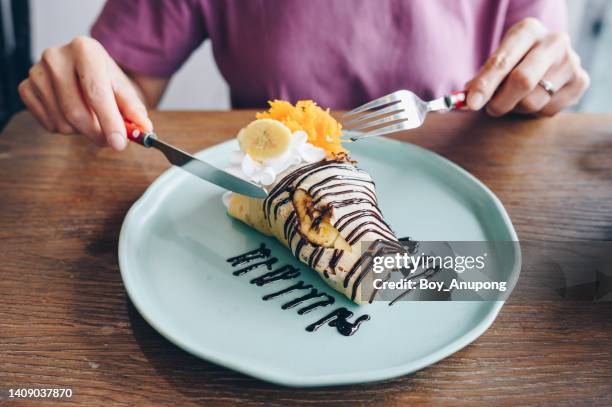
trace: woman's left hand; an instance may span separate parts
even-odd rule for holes
[[[551,116],[578,101],[588,87],[590,82],[588,74],[581,66],[579,57],[571,46],[569,38],[565,33],[549,32],[539,20],[527,17],[510,28],[503,38],[499,47],[486,62],[475,77],[466,84],[468,107],[476,111],[486,105],[486,111],[493,116],[499,116],[511,112]]]

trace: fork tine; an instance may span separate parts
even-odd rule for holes
[[[367,122],[360,124],[350,130],[356,131],[361,130],[372,127],[400,120],[404,120],[404,121],[409,119],[408,115],[402,110],[400,113],[384,117],[380,119]],[[377,130],[372,130],[375,131]]]
[[[415,127],[411,125],[405,119],[405,121],[380,128],[376,130],[369,132],[363,134],[359,136],[350,137],[350,141],[356,141],[372,137],[385,135],[388,134],[403,130],[405,130]]]
[[[369,119],[381,117],[387,114],[394,113],[398,113],[402,111],[402,108],[396,103],[384,108],[376,110],[372,112],[359,115],[355,116],[354,118],[350,119],[345,122],[345,127],[356,125],[360,123]]]
[[[386,105],[392,103],[396,103],[401,101],[401,94],[397,91],[374,100],[366,103],[350,111],[343,114],[344,117],[353,115],[367,110]]]

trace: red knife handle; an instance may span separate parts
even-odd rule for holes
[[[132,141],[142,145],[146,147],[151,147],[150,141],[150,137],[154,137],[154,133],[148,132],[143,128],[132,122],[124,118],[124,123],[126,128],[126,132],[128,139]]]

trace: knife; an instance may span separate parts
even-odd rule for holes
[[[170,163],[198,177],[228,190],[244,195],[262,199],[266,197],[267,193],[264,189],[253,183],[244,180],[228,173],[181,150],[159,139],[154,132],[147,132],[136,124],[128,120],[124,120],[128,139],[147,148],[153,147],[162,152]]]

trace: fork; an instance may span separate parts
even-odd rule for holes
[[[415,94],[408,90],[399,90],[360,106],[344,114],[342,119],[348,119],[343,123],[345,128],[351,131],[358,131],[362,134],[349,137],[349,141],[357,141],[367,138],[389,134],[418,127],[422,125],[428,112],[444,111],[453,110],[465,106],[467,93],[463,91],[454,92],[450,94],[427,102],[422,100]]]

